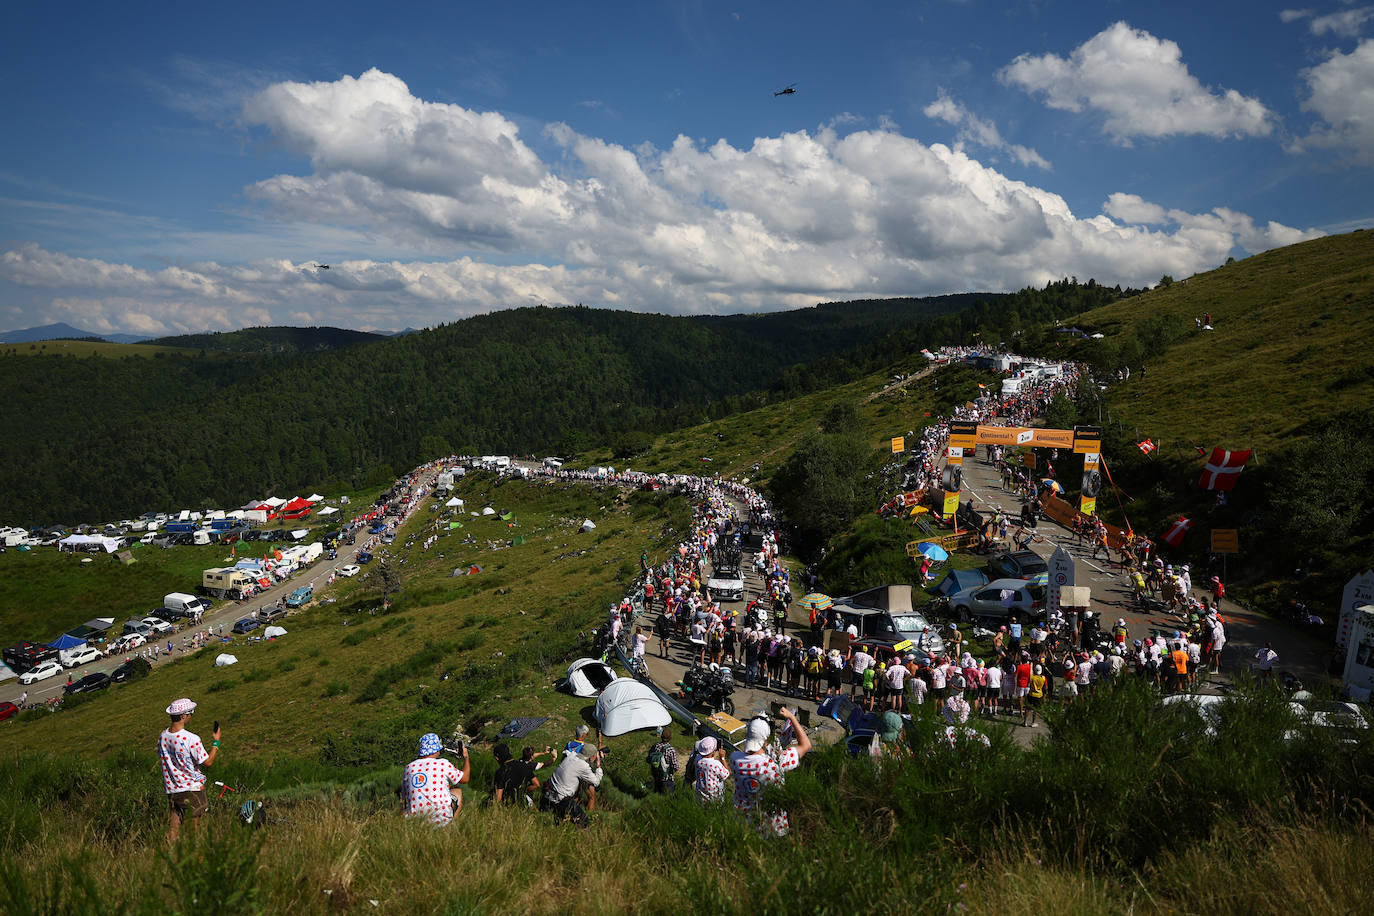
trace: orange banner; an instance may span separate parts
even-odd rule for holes
[[[1067,449],[1073,447],[1074,433],[1070,430],[1031,428],[1032,439],[1030,444],[1036,447],[1061,448]]]
[[[982,444],[987,444],[1015,446],[1021,444],[1018,438],[1026,429],[1019,427],[977,426],[977,443]]]

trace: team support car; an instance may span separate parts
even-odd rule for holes
[[[1038,620],[1045,616],[1046,588],[1042,585],[1033,584],[1023,579],[1002,578],[994,580],[986,585],[963,590],[950,597],[950,609],[959,620],[966,622],[978,619],[1007,620],[1014,611],[1024,621]]]
[[[1038,577],[1048,577],[1048,563],[1032,550],[1002,552],[991,557],[987,564],[991,578],[1022,579],[1034,582]]]
[[[352,563],[339,568],[338,573],[341,576],[352,577],[360,573],[361,567]]]
[[[69,668],[75,668],[81,665],[94,661],[101,660],[103,656],[100,651],[90,646],[86,646],[70,651],[63,663],[64,667]]]
[[[100,672],[94,672],[64,687],[64,693],[68,695],[90,692],[98,690],[107,689],[112,683],[110,675]]]
[[[19,677],[19,684],[24,685],[29,685],[48,678],[62,674],[63,668],[58,662],[50,660],[42,662]]]
[[[237,621],[232,628],[232,632],[236,634],[244,634],[252,631],[260,626],[260,622],[252,617],[246,617]]]
[[[708,590],[712,599],[718,602],[743,600],[745,584],[738,566],[722,566],[714,569],[712,576],[708,578],[707,583]]]

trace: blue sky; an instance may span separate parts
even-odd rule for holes
[[[327,324],[374,329],[426,326],[501,307],[569,302],[670,313],[754,311],[861,297],[1011,289],[1067,275],[1138,285],[1208,269],[1233,256],[1374,223],[1374,6],[1328,0],[1305,7],[1258,3],[929,2],[811,3],[238,4],[224,12],[193,4],[90,5],[82,15],[52,4],[8,5],[0,49],[0,75],[11,89],[0,115],[0,328],[63,321],[98,332],[164,333],[268,324]]]

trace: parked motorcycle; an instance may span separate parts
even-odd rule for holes
[[[724,712],[733,716],[735,707],[731,697],[736,687],[731,669],[713,663],[708,666],[696,664],[685,674],[679,684],[682,690],[682,695],[688,706],[696,706],[715,712]]]

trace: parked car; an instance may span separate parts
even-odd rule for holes
[[[62,666],[56,661],[49,660],[41,663],[19,676],[19,684],[28,685],[61,674],[63,670]]]
[[[0,702],[0,722],[18,714],[20,710],[13,702]]]
[[[356,559],[357,563],[364,565],[370,563],[373,558],[372,554],[367,551],[362,551],[357,554]]]
[[[155,617],[168,623],[174,623],[180,620],[191,617],[190,613],[180,608],[160,607],[151,610],[148,616]]]
[[[167,622],[157,617],[150,616],[145,618],[141,621],[149,627],[153,635],[169,635],[175,632],[175,628]]]
[[[71,669],[90,662],[99,660],[104,657],[99,650],[89,645],[69,652],[63,664],[66,668]]]
[[[152,629],[146,622],[139,620],[129,620],[124,625],[122,635],[138,635],[144,637],[145,640],[155,635]]]
[[[146,644],[147,640],[145,636],[137,633],[126,633],[113,641],[107,650],[107,654],[111,655],[137,648]]]
[[[894,644],[909,641],[918,644],[929,653],[938,655],[943,652],[944,645],[936,627],[932,625],[924,615],[912,608],[912,585],[884,585],[834,600],[834,612],[843,630],[854,624],[861,638],[888,639]]]
[[[1025,550],[1003,552],[993,556],[987,563],[991,579],[1021,579],[1033,581],[1038,577],[1048,575],[1048,562],[1032,551]]]
[[[108,688],[112,682],[110,675],[100,672],[94,672],[64,687],[64,693],[68,695],[89,692]]]
[[[296,608],[303,606],[313,599],[313,588],[308,585],[299,588],[294,591],[287,597],[286,601],[287,607]]]
[[[135,657],[127,660],[113,670],[110,674],[111,682],[119,683],[145,676],[151,669],[152,665],[147,659]]]
[[[259,627],[261,622],[251,617],[246,617],[237,621],[232,628],[232,632],[236,634],[245,634]]]
[[[260,622],[265,623],[286,615],[287,610],[274,604],[265,606],[259,609],[258,618]]]
[[[352,577],[358,574],[361,570],[360,566],[353,564],[349,564],[339,568],[338,573],[340,576]]]
[[[950,609],[959,620],[966,622],[979,618],[1006,620],[1014,610],[1026,622],[1043,618],[1045,614],[1046,588],[1041,585],[1035,585],[1023,579],[1002,578],[993,581],[984,586],[966,589],[957,593],[950,598]],[[1011,592],[1009,606],[1003,602],[1002,594],[1005,590]]]

